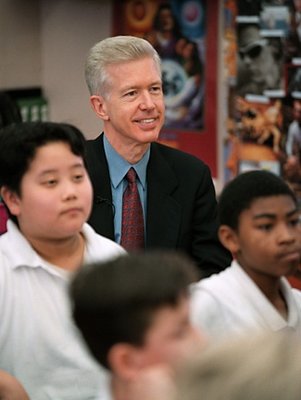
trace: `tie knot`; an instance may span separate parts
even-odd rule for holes
[[[126,175],[126,179],[127,179],[129,183],[134,183],[136,180],[137,173],[136,173],[135,169],[131,167],[127,173]]]

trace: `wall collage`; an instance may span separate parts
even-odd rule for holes
[[[267,169],[285,178],[301,199],[301,167],[300,163],[301,149],[301,0],[224,0],[223,16],[224,20],[224,66],[223,82],[226,89],[225,104],[226,125],[224,141],[225,182],[240,173],[252,169]]]

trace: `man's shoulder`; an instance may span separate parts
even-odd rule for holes
[[[207,164],[199,158],[191,154],[181,150],[165,145],[161,143],[156,142],[152,144],[152,152],[155,153],[161,154],[166,160],[175,164],[180,164],[185,163],[186,166],[190,166],[196,168],[202,168],[200,169],[208,168]]]
[[[93,138],[87,138],[86,141],[87,144],[92,145],[94,143],[99,142],[97,141],[102,141],[103,133],[102,131],[100,134]]]
[[[86,150],[88,153],[89,154],[94,149],[98,149],[99,151],[100,146],[103,146],[103,141],[102,136],[103,138],[103,133],[102,133],[95,138],[91,138],[86,140],[85,144]]]
[[[103,133],[98,136],[97,138],[91,139],[86,140],[85,149],[85,158],[87,169],[92,180],[94,179],[98,179],[100,170],[103,166],[104,170],[106,166],[106,161],[103,142]]]

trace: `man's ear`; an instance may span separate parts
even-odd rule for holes
[[[17,216],[19,215],[20,207],[20,197],[13,191],[6,186],[2,186],[0,191],[1,195],[2,198],[9,210],[11,214]]]
[[[235,230],[234,230],[230,227],[226,225],[222,225],[219,227],[218,234],[219,238],[222,244],[231,252],[233,256],[239,251],[240,247],[238,236]]]
[[[140,360],[141,358],[139,348],[136,347],[127,343],[120,343],[113,345],[109,352],[108,357],[108,362],[111,369],[116,376],[124,380],[128,381],[134,379],[138,374],[141,369],[141,364]]]
[[[109,120],[109,117],[107,113],[105,100],[104,99],[102,96],[97,95],[93,95],[90,97],[90,101],[92,108],[99,117],[104,121]]]

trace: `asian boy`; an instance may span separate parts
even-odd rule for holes
[[[0,341],[0,368],[17,378],[27,391],[30,398],[42,400],[54,399],[67,400],[99,399],[104,373],[90,356],[82,339],[71,318],[67,290],[68,283],[72,275],[83,263],[109,259],[124,253],[123,249],[114,242],[96,234],[92,228],[85,223],[91,211],[92,191],[91,184],[86,171],[84,158],[85,138],[79,130],[70,125],[47,122],[28,122],[9,126],[0,131],[0,178],[1,196],[10,214],[6,233],[0,237],[0,312],[1,318]]]

